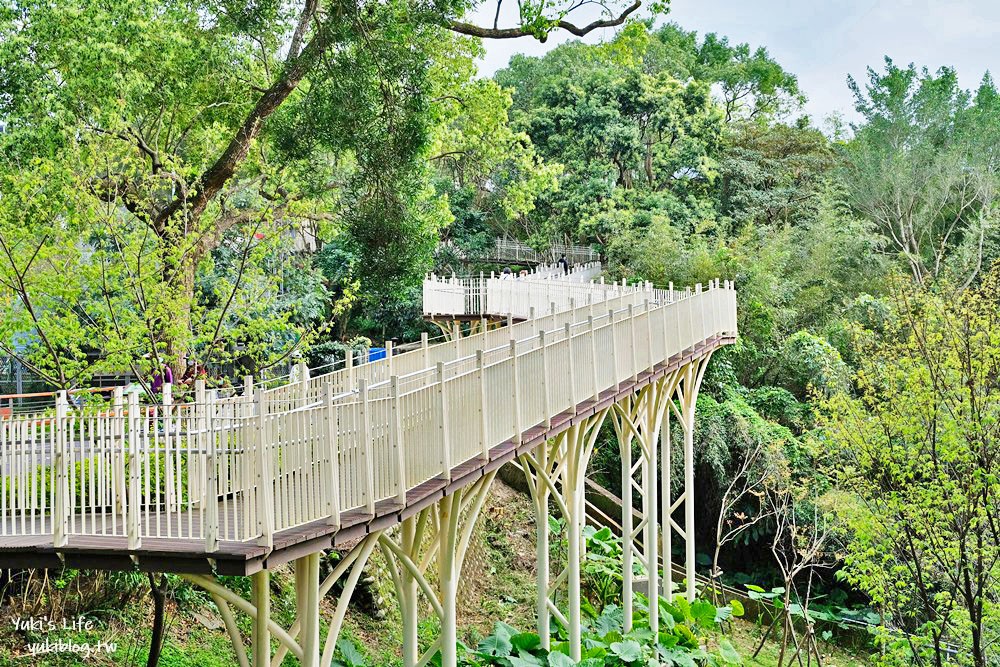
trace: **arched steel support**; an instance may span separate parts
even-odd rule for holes
[[[332,664],[337,642],[350,599],[360,578],[363,569],[378,540],[378,533],[365,538],[337,563],[333,570],[321,583],[319,579],[320,552],[309,554],[294,561],[297,619],[287,631],[270,616],[270,571],[264,570],[251,575],[252,589],[251,600],[246,600],[211,576],[186,574],[180,576],[208,592],[217,606],[232,643],[240,667],[279,666],[289,652],[297,658],[303,667],[327,667]],[[321,654],[320,631],[320,602],[338,581],[344,579],[344,585],[329,623],[325,642]],[[252,620],[251,651],[249,655],[233,614],[233,608],[250,616]],[[278,647],[272,658],[271,649],[271,638],[277,639]]]
[[[675,388],[676,400],[672,398],[669,403],[670,409],[663,420],[661,430],[661,455],[662,481],[661,504],[664,572],[664,595],[671,600],[674,594],[674,585],[672,577],[672,540],[675,532],[685,542],[685,593],[688,600],[693,602],[697,593],[695,581],[695,539],[694,448],[695,408],[700,387],[711,356],[711,352],[691,361],[679,370]],[[672,448],[670,426],[670,412],[678,419],[683,431],[683,490],[674,499],[671,476]],[[683,528],[674,518],[674,514],[683,504],[684,510],[684,523]]]
[[[624,627],[626,633],[632,629],[634,605],[633,583],[634,561],[638,559],[648,576],[648,615],[650,628],[658,633],[659,617],[658,593],[659,588],[658,482],[657,477],[658,441],[664,419],[680,377],[680,372],[673,372],[651,383],[632,395],[615,404],[612,414],[612,421],[620,448],[622,484],[623,601]],[[634,525],[632,499],[637,493],[641,501],[642,517],[638,525]],[[632,456],[638,448],[638,457]]]
[[[496,474],[494,470],[473,483],[457,490],[403,521],[393,536],[386,532],[379,536],[378,545],[386,559],[400,606],[403,628],[403,664],[407,667],[419,667],[428,663],[440,649],[443,667],[455,667],[457,660],[457,599],[459,579],[476,522]],[[441,635],[421,654],[417,635],[421,593],[440,622]],[[432,564],[437,566],[436,578],[428,576]]]
[[[581,659],[581,562],[583,554],[583,527],[586,521],[584,496],[586,472],[603,422],[610,410],[606,409],[578,422],[554,438],[538,446],[533,452],[518,457],[531,494],[536,520],[537,579],[536,605],[537,630],[546,649],[550,646],[550,620],[553,616],[568,629],[570,640],[570,657],[577,662]],[[567,533],[567,566],[554,580],[550,580],[550,559],[548,539],[550,501],[554,504],[565,521]],[[553,597],[563,585],[567,590],[567,613],[563,616]]]

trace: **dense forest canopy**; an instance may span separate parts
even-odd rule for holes
[[[106,5],[6,0],[0,4],[0,347],[52,388],[81,387],[97,374],[130,371],[141,379],[166,362],[181,371],[191,359],[235,376],[280,367],[299,352],[317,366],[365,339],[414,338],[421,332],[419,279],[426,270],[463,271],[461,260],[507,235],[541,247],[567,241],[597,247],[610,278],[688,285],[718,277],[736,281],[739,298],[739,342],[713,359],[697,409],[699,551],[711,553],[719,518],[754,525],[719,553],[711,568],[732,582],[780,583],[770,552],[801,549],[782,517],[831,528],[817,547],[837,574],[816,585],[847,605],[879,613],[883,664],[942,664],[950,646],[977,667],[996,663],[1000,604],[997,456],[997,261],[1000,257],[1000,96],[989,73],[974,91],[961,88],[955,70],[885,62],[844,83],[859,121],[828,134],[801,111],[807,91],[765,48],[637,16],[638,3],[614,9],[597,22],[580,27],[548,3],[521,3],[520,26],[466,24],[465,2],[260,3],[136,0]],[[477,76],[482,38],[544,37],[558,28],[577,34],[620,24],[602,43],[568,42],[539,57],[516,56],[491,79]],[[727,489],[736,475],[766,475],[766,492],[731,505]],[[617,447],[602,448],[594,474],[616,492]]]

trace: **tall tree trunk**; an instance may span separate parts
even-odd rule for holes
[[[165,605],[168,582],[166,574],[162,575],[158,586],[154,574],[149,572],[148,576],[150,587],[150,593],[153,600],[154,615],[150,641],[150,647],[147,662],[147,667],[157,667],[162,650],[165,630]]]

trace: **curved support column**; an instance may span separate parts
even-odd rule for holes
[[[531,494],[535,511],[538,569],[536,601],[537,629],[544,646],[549,647],[551,640],[549,629],[550,619],[554,616],[567,627],[570,638],[570,657],[577,661],[581,660],[581,604],[580,600],[581,562],[583,555],[583,527],[585,523],[585,483],[586,473],[601,426],[609,410],[607,409],[577,423],[551,440],[538,446],[532,454],[522,455],[519,460]],[[565,520],[568,546],[566,567],[554,580],[550,580],[551,568],[548,540],[550,502],[556,505]],[[562,614],[556,604],[555,595],[562,586],[566,587],[566,615]]]
[[[403,624],[403,664],[407,667],[417,667],[430,661],[439,649],[443,667],[454,667],[457,663],[457,599],[461,573],[475,525],[496,474],[495,470],[468,486],[457,490],[403,521],[395,538],[386,533],[379,536],[379,546],[387,561],[400,607]],[[421,655],[418,639],[419,605],[421,592],[440,621],[441,636]],[[436,578],[428,576],[430,567],[436,563]]]
[[[659,510],[657,473],[658,441],[679,374],[673,373],[646,386],[637,393],[622,400],[614,406],[613,422],[620,449],[622,465],[622,491],[623,601],[624,627],[626,632],[631,630],[634,610],[633,577],[634,558],[638,558],[648,577],[648,616],[651,629],[657,633],[659,624],[659,553],[658,514]],[[637,493],[641,502],[641,519],[638,526],[634,525],[632,499]],[[632,455],[637,448],[639,457]]]
[[[237,659],[241,667],[278,667],[290,652],[305,667],[325,667],[331,664],[349,602],[364,567],[378,540],[378,533],[366,537],[338,562],[329,576],[321,584],[319,580],[320,552],[309,554],[294,561],[297,618],[287,631],[271,617],[270,571],[263,570],[251,575],[251,599],[247,600],[225,586],[213,577],[205,575],[179,575],[208,592],[215,601],[234,647]],[[324,650],[320,654],[320,602],[338,581],[348,576],[328,627]],[[232,608],[247,614],[252,619],[250,660],[242,637],[232,612]],[[278,647],[272,658],[271,651],[271,638],[278,640]]]
[[[683,433],[684,489],[677,499],[666,505],[671,493],[669,475],[665,474],[664,483],[664,507],[668,507],[668,514],[664,518],[664,529],[667,533],[671,528],[681,536],[685,544],[685,590],[688,601],[693,601],[697,594],[696,578],[694,465],[694,451],[693,440],[694,436],[696,403],[702,380],[711,356],[711,352],[692,361],[679,370],[679,380],[676,387],[677,402],[671,402],[671,409],[681,425]],[[682,503],[684,507],[684,525],[682,529],[674,520],[672,515]],[[665,558],[670,555],[671,541],[668,535],[664,540],[666,553]],[[669,464],[670,451],[666,451],[665,456]],[[665,566],[669,578],[672,567]],[[672,597],[672,584],[667,587]],[[667,439],[667,448],[669,449],[669,433]]]

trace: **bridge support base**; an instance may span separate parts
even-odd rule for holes
[[[211,576],[186,574],[180,576],[208,592],[217,606],[233,645],[240,667],[278,667],[290,652],[305,667],[327,667],[331,665],[347,608],[365,565],[378,540],[378,533],[366,537],[338,562],[331,573],[321,583],[319,578],[320,552],[309,554],[294,561],[297,618],[288,630],[282,628],[271,616],[270,571],[263,570],[251,576],[251,600],[246,600]],[[329,622],[325,640],[321,646],[320,633],[321,602],[337,582],[342,580],[343,588]],[[252,618],[251,648],[252,664],[233,614],[234,607]],[[272,658],[272,639],[277,640],[278,646]]]
[[[442,667],[454,667],[457,663],[457,599],[460,576],[476,522],[496,474],[495,470],[468,486],[457,490],[403,521],[395,535],[387,532],[379,535],[378,544],[387,561],[400,606],[403,625],[403,664],[407,667],[423,667],[440,651]],[[440,635],[421,655],[418,640],[418,624],[421,593],[440,622]],[[437,564],[437,580],[428,577],[430,567]]]
[[[541,444],[531,453],[522,455],[519,460],[527,481],[535,511],[537,556],[538,562],[536,603],[537,629],[544,647],[549,648],[551,643],[550,621],[553,617],[567,629],[570,639],[570,657],[575,661],[581,661],[581,562],[583,555],[583,527],[586,521],[584,496],[586,473],[600,429],[609,410],[603,411],[576,424],[550,441]],[[566,567],[554,580],[550,580],[549,525],[549,504],[551,500],[565,521],[568,545]],[[555,601],[556,594],[564,585],[566,589],[566,616],[562,614]]]

